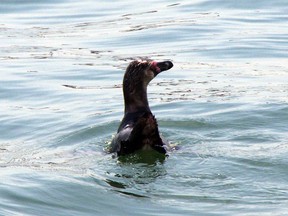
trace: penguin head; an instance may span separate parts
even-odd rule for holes
[[[146,88],[150,81],[160,73],[164,71],[168,70],[173,67],[173,63],[171,61],[167,61],[159,62],[151,60],[133,60],[128,66],[125,73],[123,83],[125,86],[125,83],[129,83],[129,85],[134,85],[139,87],[139,85]]]

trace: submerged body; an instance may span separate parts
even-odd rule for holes
[[[159,62],[148,60],[144,61],[134,61],[130,63],[126,70],[123,81],[123,90],[125,105],[125,110],[124,117],[119,127],[116,135],[112,141],[111,145],[110,152],[116,152],[118,156],[129,154],[141,149],[145,150],[152,149],[164,154],[166,153],[165,144],[160,136],[157,121],[150,109],[147,97],[147,86],[152,79],[161,72],[169,69],[173,67],[172,61]]]

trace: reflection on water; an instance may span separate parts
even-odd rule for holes
[[[146,197],[146,198],[150,197],[149,193],[151,189],[150,186],[157,181],[166,175],[167,173],[163,164],[164,160],[158,162],[150,156],[146,155],[146,159],[142,154],[142,157],[138,155],[134,155],[124,159],[124,158],[120,159],[120,164],[119,162],[117,168],[114,167],[106,173],[107,178],[105,181],[111,186],[118,192],[128,195],[139,197]],[[149,157],[150,161],[148,161],[147,157]]]

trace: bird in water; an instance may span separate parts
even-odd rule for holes
[[[173,67],[173,63],[170,61],[159,62],[151,60],[135,60],[130,63],[127,68],[123,80],[123,90],[125,107],[124,116],[115,136],[111,142],[110,151],[115,153],[119,156],[126,155],[141,150],[148,150],[153,149],[162,154],[166,154],[166,145],[160,136],[157,121],[150,109],[147,97],[147,87],[150,81],[163,71],[169,70]]]

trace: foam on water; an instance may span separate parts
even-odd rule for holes
[[[119,2],[62,0],[58,1],[11,1],[5,0],[0,3],[2,18],[0,25],[0,60],[1,64],[0,95],[0,215],[108,215],[260,215],[285,215],[288,211],[287,204],[287,183],[288,117],[287,113],[288,71],[287,65],[288,51],[287,3],[283,0],[254,2],[238,1],[159,1],[136,3],[128,0]],[[157,60],[172,60],[174,67],[153,80],[148,89],[150,106],[158,121],[161,132],[174,148],[164,161],[153,155],[138,154],[119,160],[105,153],[105,149],[115,133],[123,114],[122,78],[123,72],[131,59],[145,57]]]

